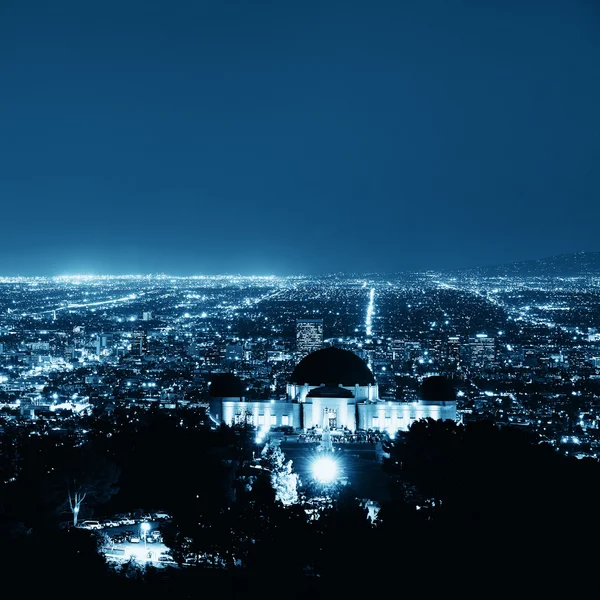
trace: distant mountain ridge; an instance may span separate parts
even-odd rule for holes
[[[523,261],[493,266],[454,270],[451,273],[487,277],[510,276],[535,277],[553,277],[600,276],[600,252],[577,252],[575,253],[563,254],[541,259]]]

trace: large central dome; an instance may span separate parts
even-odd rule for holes
[[[330,385],[342,385],[347,386],[375,384],[375,380],[373,374],[364,361],[351,351],[331,347],[313,352],[302,359],[295,368],[291,377],[291,383],[302,385],[307,383],[311,386]]]

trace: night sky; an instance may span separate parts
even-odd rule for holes
[[[385,271],[471,267],[600,249],[600,5],[595,0],[369,1],[131,1],[0,0],[0,275],[53,275],[73,273],[266,274]]]

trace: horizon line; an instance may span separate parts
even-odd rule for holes
[[[226,272],[209,274],[177,275],[162,272],[150,273],[133,273],[121,274],[99,273],[85,273],[42,275],[0,275],[0,283],[5,283],[9,280],[47,279],[60,280],[123,279],[200,279],[223,278],[274,279],[313,277],[350,276],[395,276],[403,274],[426,274],[462,271],[473,271],[547,260],[563,257],[587,254],[600,254],[600,251],[576,251],[547,256],[543,258],[519,260],[510,262],[471,267],[444,268],[408,269],[393,271],[331,271],[316,273],[289,273],[284,275],[270,274],[249,274]]]

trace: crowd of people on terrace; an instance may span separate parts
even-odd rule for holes
[[[331,430],[331,441],[333,444],[340,443],[352,443],[375,444],[382,441],[383,437],[381,433],[372,430],[364,431],[352,431],[346,428]],[[323,430],[319,428],[313,427],[298,435],[297,442],[320,443],[323,438]]]

